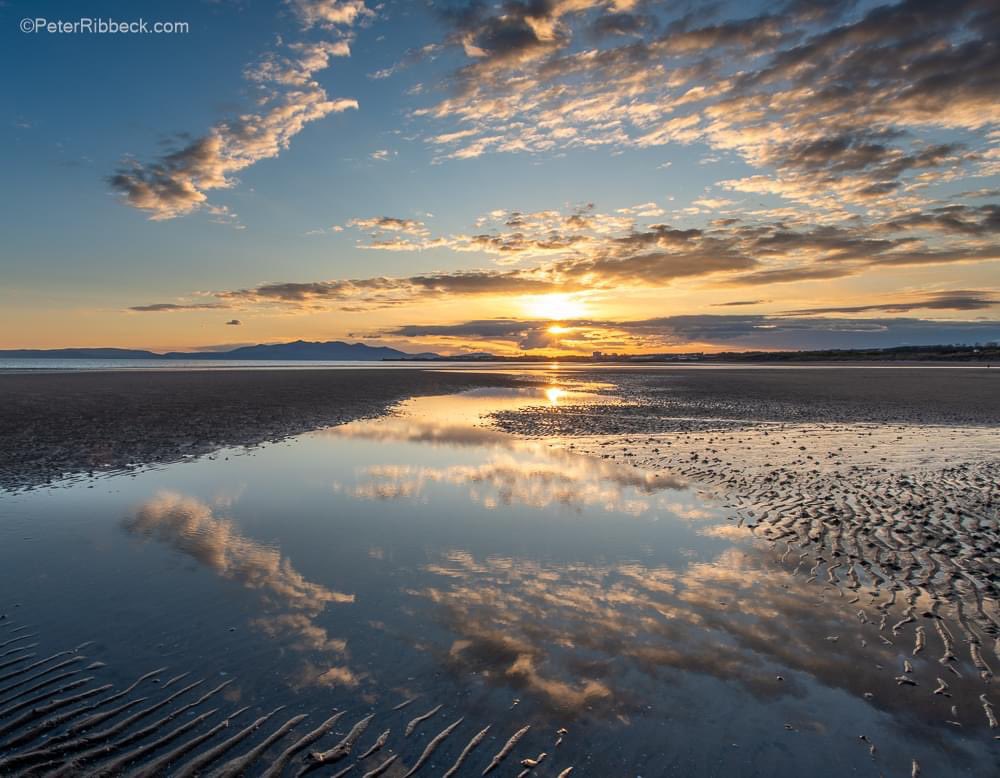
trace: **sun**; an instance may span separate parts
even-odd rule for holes
[[[533,317],[555,321],[562,321],[577,318],[586,314],[586,308],[583,302],[568,294],[557,293],[528,297],[524,304],[525,311]]]

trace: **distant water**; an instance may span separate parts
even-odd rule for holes
[[[690,369],[843,369],[852,367],[898,369],[933,367],[956,369],[981,369],[984,364],[926,363],[907,364],[862,362],[858,363],[818,363],[800,364],[772,363],[628,362],[562,362],[546,359],[530,362],[486,361],[431,361],[409,360],[392,361],[336,360],[217,360],[195,359],[191,360],[119,359],[0,359],[0,373],[49,371],[54,372],[149,370],[164,371],[260,369],[265,370],[290,369],[413,369],[466,370],[497,372],[516,372],[558,369],[562,371],[596,370],[619,371],[625,370]]]

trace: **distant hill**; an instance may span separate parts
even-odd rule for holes
[[[171,352],[164,354],[141,350],[106,348],[76,348],[45,350],[34,349],[0,350],[0,359],[24,358],[29,359],[145,359],[196,360],[288,360],[374,361],[402,359],[432,359],[439,356],[433,353],[411,354],[384,346],[373,347],[362,343],[351,344],[339,341],[313,342],[299,340],[292,343],[248,346],[220,352]]]
[[[0,358],[9,359],[13,358],[40,359],[50,358],[55,359],[156,359],[164,356],[151,351],[111,348],[65,348],[48,350],[32,349],[0,350]]]

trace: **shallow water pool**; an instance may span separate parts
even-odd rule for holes
[[[590,402],[596,387],[565,385],[416,399],[391,416],[332,428],[251,450],[223,450],[208,458],[1,497],[0,509],[0,642],[43,656],[93,640],[80,652],[106,666],[85,670],[97,682],[125,686],[142,674],[165,665],[164,679],[185,672],[211,686],[231,680],[214,700],[221,713],[248,705],[247,720],[285,704],[269,727],[299,713],[310,714],[302,733],[339,709],[348,711],[317,744],[328,749],[365,715],[376,714],[343,769],[388,729],[385,745],[354,769],[359,776],[396,754],[385,776],[406,775],[436,734],[463,719],[433,750],[420,774],[443,774],[478,731],[491,727],[457,774],[480,775],[511,735],[530,725],[495,774],[518,775],[522,760],[543,758],[534,775],[633,776],[908,775],[915,757],[928,775],[986,775],[993,764],[986,737],[975,728],[943,738],[929,692],[905,698],[879,663],[898,660],[893,648],[874,655],[851,605],[773,564],[774,555],[691,483],[617,462],[573,454],[557,440],[515,438],[490,428],[484,417],[492,411]],[[207,738],[169,769],[176,769],[218,741]],[[265,753],[262,766],[296,738],[292,733]],[[19,693],[0,684],[0,710]],[[215,722],[209,717],[184,736],[207,732]],[[291,760],[287,775],[299,771],[306,749]],[[99,766],[104,756],[77,767],[81,775]],[[269,731],[264,727],[241,747],[247,749]],[[405,725],[432,710],[406,737]],[[193,708],[174,723],[191,720],[201,709]]]

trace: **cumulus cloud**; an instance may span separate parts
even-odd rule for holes
[[[937,3],[915,0],[881,4],[859,13],[854,3],[801,0],[751,17],[714,4],[689,13],[669,6],[577,0],[477,5],[446,16],[448,30],[442,44],[462,51],[467,62],[452,74],[450,95],[412,111],[431,125],[424,136],[441,158],[467,159],[489,153],[551,152],[574,147],[647,147],[702,142],[722,153],[733,153],[761,172],[726,182],[731,191],[771,194],[845,215],[851,207],[905,208],[920,201],[919,190],[931,184],[989,170],[989,144],[984,135],[942,140],[941,133],[994,127],[1000,119],[1000,55],[995,44],[1000,25],[991,0]]]
[[[260,161],[278,156],[307,124],[332,114],[358,108],[356,99],[330,97],[313,76],[329,66],[331,58],[349,56],[349,42],[343,29],[369,13],[362,0],[293,0],[289,4],[304,28],[320,26],[336,34],[336,39],[314,42],[294,42],[284,46],[283,52],[268,52],[245,70],[248,81],[258,89],[257,109],[218,123],[204,135],[149,162],[129,159],[107,180],[125,203],[148,213],[152,220],[172,219],[192,212],[206,205],[209,191],[235,186],[235,174]]]

